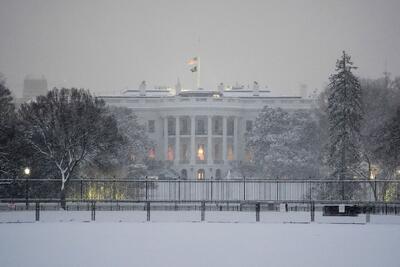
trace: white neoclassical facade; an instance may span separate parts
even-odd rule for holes
[[[159,160],[169,161],[182,179],[223,179],[229,176],[229,171],[235,162],[246,161],[250,160],[250,154],[246,148],[245,139],[245,134],[252,129],[255,119],[262,108],[267,105],[271,107],[280,107],[287,110],[308,109],[312,107],[313,99],[302,97],[272,97],[269,90],[260,90],[256,82],[252,89],[236,88],[225,89],[221,84],[217,90],[198,89],[194,90],[181,90],[179,82],[175,89],[146,89],[145,82],[136,90],[126,90],[119,95],[109,96],[100,96],[109,104],[133,109],[141,122],[146,125],[147,134],[154,141],[155,145],[149,152],[149,156]]]

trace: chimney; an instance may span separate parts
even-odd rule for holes
[[[178,77],[177,84],[175,86],[175,93],[176,91],[175,95],[177,96],[181,93],[182,87],[179,79]]]
[[[145,96],[146,94],[146,81],[142,81],[139,87],[139,90],[140,96]]]
[[[253,87],[253,96],[259,96],[259,84],[255,81],[254,80]]]
[[[225,86],[224,85],[222,82],[218,85],[218,92],[222,95],[224,91]]]

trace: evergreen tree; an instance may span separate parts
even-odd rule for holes
[[[359,81],[356,76],[351,71],[356,68],[351,61],[350,56],[343,51],[343,56],[336,62],[336,73],[330,76],[330,83],[328,87],[328,108],[329,130],[330,139],[329,146],[329,164],[332,172],[331,175],[339,180],[350,179],[353,175],[353,171],[360,162],[360,129],[363,111],[362,110],[361,89]]]

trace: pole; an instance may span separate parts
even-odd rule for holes
[[[197,72],[197,89],[201,88],[200,87],[200,57],[198,57]]]
[[[310,204],[310,208],[311,222],[314,222],[315,220],[315,205],[314,201],[311,201]]]
[[[82,202],[83,199],[83,181],[81,177],[80,184],[80,198]]]
[[[34,203],[36,204],[35,207],[35,220],[38,221],[40,220],[40,203],[38,202]]]
[[[147,202],[146,205],[147,217],[147,221],[150,221],[150,202]]]
[[[178,184],[178,201],[180,201],[181,197],[181,187],[180,189],[181,185],[180,187],[181,181],[179,177]]]
[[[246,178],[247,177],[243,176],[243,199],[245,202],[246,198]]]
[[[256,222],[259,222],[260,220],[260,203],[256,203]]]
[[[94,221],[95,221],[96,206],[96,202],[94,201],[92,201],[91,210],[91,220]]]
[[[201,202],[201,221],[204,221],[205,219],[205,202],[203,202],[205,201]]]
[[[28,211],[29,205],[29,189],[28,178],[26,178],[25,181],[25,196],[26,208]]]
[[[213,198],[213,181],[212,178],[210,183],[211,187],[211,191],[210,189],[211,193],[210,191],[210,198],[212,202]]]
[[[145,198],[147,202],[148,199],[148,183],[147,176],[144,178],[146,179],[145,182]]]

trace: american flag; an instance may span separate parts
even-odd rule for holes
[[[196,57],[194,57],[188,61],[188,65],[196,65],[198,62],[198,58]]]

